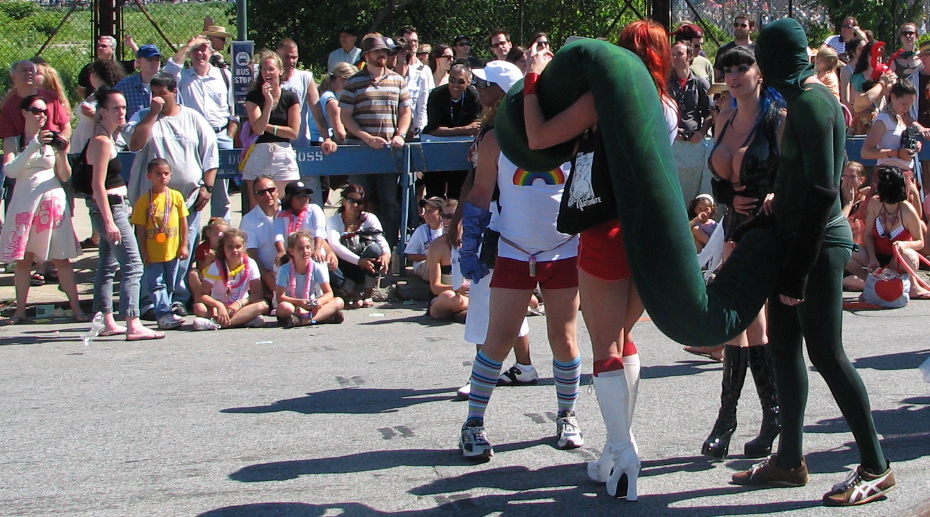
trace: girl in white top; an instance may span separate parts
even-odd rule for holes
[[[216,260],[205,270],[198,302],[194,306],[195,319],[194,330],[211,330],[241,326],[263,326],[261,315],[269,311],[268,303],[262,298],[263,291],[258,266],[246,253],[246,236],[241,230],[232,228],[225,231],[216,250]]]
[[[891,86],[889,100],[885,109],[875,118],[863,144],[861,152],[863,158],[876,160],[877,165],[888,165],[904,169],[908,185],[908,200],[918,212],[918,218],[922,219],[923,215],[921,202],[914,175],[915,160],[922,146],[920,138],[915,138],[914,148],[910,149],[901,146],[902,134],[910,127],[914,127],[914,121],[910,115],[910,109],[917,99],[917,92],[913,84],[905,80],[898,80]]]

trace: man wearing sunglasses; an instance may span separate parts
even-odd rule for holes
[[[678,29],[674,32],[674,39],[676,43],[682,42],[691,46],[693,50],[693,56],[692,63],[690,67],[692,73],[710,82],[714,74],[713,64],[703,55],[704,33],[700,26],[689,22],[685,22],[680,25]]]
[[[484,62],[476,57],[470,55],[471,49],[471,41],[467,36],[459,35],[453,41],[453,47],[454,55],[453,62],[466,64],[471,69],[480,68],[484,68]]]
[[[449,80],[446,86],[437,88],[430,93],[427,105],[428,121],[424,133],[439,137],[461,137],[477,135],[480,129],[481,108],[477,90],[472,86],[473,74],[467,66],[461,63],[452,65],[449,74]],[[422,181],[426,189],[426,196],[438,196],[458,199],[467,171],[435,171],[425,173]]]
[[[279,195],[276,188],[276,183],[270,176],[262,175],[252,182],[253,192],[255,196],[256,204],[249,212],[242,217],[240,228],[247,236],[248,255],[258,264],[264,290],[266,296],[270,296],[275,291],[276,279],[274,266],[277,258],[277,251],[275,245],[275,232],[273,227],[274,219],[279,209]]]
[[[737,46],[744,46],[752,48],[754,50],[755,46],[751,38],[751,35],[754,29],[754,21],[746,14],[737,14],[734,19],[733,26],[734,40],[720,47],[716,55],[714,63],[714,73],[715,77],[714,82],[723,82],[723,71],[717,65],[720,56],[724,55],[728,51]]]
[[[512,47],[511,39],[509,33],[501,29],[494,30],[489,38],[489,41],[492,53],[497,60],[505,60]]]

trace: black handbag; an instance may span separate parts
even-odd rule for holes
[[[585,133],[579,141],[572,164],[572,168],[564,188],[557,220],[557,231],[567,234],[577,234],[587,229],[618,218],[617,207],[609,174],[601,133],[596,130]]]

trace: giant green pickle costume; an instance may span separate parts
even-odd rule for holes
[[[569,44],[559,51],[540,78],[537,89],[544,114],[548,119],[570,106],[587,91],[593,92],[623,233],[636,287],[650,316],[661,331],[678,342],[699,346],[715,346],[728,340],[746,328],[755,317],[773,288],[775,267],[781,262],[781,249],[770,230],[756,230],[746,235],[712,285],[706,287],[697,261],[665,121],[657,91],[647,70],[638,56],[627,50],[604,41],[587,39]],[[502,151],[517,165],[528,170],[549,170],[571,159],[572,141],[539,152],[528,149],[523,121],[522,83],[518,83],[502,102],[496,124],[498,138]]]

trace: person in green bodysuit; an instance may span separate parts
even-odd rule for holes
[[[841,212],[838,190],[845,154],[845,129],[840,104],[815,76],[807,57],[808,40],[800,23],[790,18],[768,24],[758,37],[756,56],[767,85],[774,87],[787,100],[788,112],[781,148],[781,160],[775,182],[774,214],[777,239],[787,247],[784,259],[775,272],[775,288],[769,300],[769,338],[775,369],[781,415],[782,434],[777,454],[732,477],[735,484],[750,485],[804,486],[810,478],[802,453],[803,419],[807,399],[808,379],[802,352],[802,337],[806,342],[811,362],[825,379],[855,438],[862,462],[850,477],[823,496],[823,503],[832,506],[860,505],[876,499],[895,487],[895,479],[879,443],[865,387],[842,347],[842,273],[853,246],[851,231]]]

